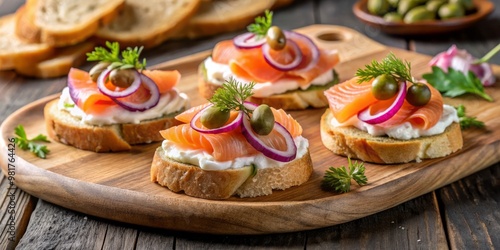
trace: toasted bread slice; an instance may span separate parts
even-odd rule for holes
[[[337,154],[359,159],[368,162],[392,164],[393,163],[404,163],[426,159],[443,157],[457,151],[462,148],[463,142],[460,125],[457,123],[452,123],[443,133],[436,135],[407,140],[399,140],[387,137],[373,136],[352,126],[346,127],[332,127],[330,122],[333,116],[331,110],[327,109],[321,118],[321,139],[326,148]]]
[[[136,144],[149,143],[163,140],[159,131],[181,123],[174,118],[177,113],[151,120],[146,121],[136,124],[118,124],[98,126],[89,125],[82,123],[80,119],[71,115],[69,112],[58,109],[58,98],[46,104],[44,110],[44,114],[47,132],[49,137],[59,142],[73,146],[77,148],[98,152],[123,151],[130,150],[132,145]]]
[[[5,70],[14,69],[16,61],[22,61],[29,60],[40,61],[50,57],[54,52],[54,48],[46,44],[40,43],[33,43],[27,42],[17,37],[15,33],[15,25],[16,21],[15,14],[0,17],[0,70]],[[25,8],[23,5],[21,9]]]
[[[126,0],[124,8],[120,11],[118,16],[109,24],[100,28],[96,34],[97,38],[102,41],[117,41],[123,46],[142,46],[149,48],[160,44],[186,25],[188,21],[196,12],[201,0],[151,0],[147,1],[141,0]]]
[[[113,19],[124,4],[125,0],[88,0],[84,1],[64,0],[33,0],[37,2],[33,5],[34,9],[34,23],[40,30],[40,41],[47,44],[58,47],[76,44],[85,40],[90,37],[98,30],[100,26],[109,22]]]
[[[35,15],[36,5],[38,0],[27,0],[25,4],[20,8],[16,11],[15,18],[16,16],[15,31],[16,35],[21,39],[27,42],[34,43],[40,43],[40,37],[41,31],[39,27],[35,23]]]
[[[300,158],[294,160],[280,167],[265,168],[256,170],[251,166],[247,166],[239,169],[219,170],[204,170],[197,166],[190,165],[175,161],[166,157],[163,149],[160,147],[156,150],[151,168],[151,178],[152,182],[157,182],[175,192],[179,192],[184,191],[185,194],[196,197],[208,199],[226,199],[234,195],[241,197],[254,197],[272,194],[273,190],[282,190],[302,184],[308,180],[313,170],[312,163],[309,152],[305,154]]]
[[[273,6],[272,5],[272,9],[277,9],[285,7],[293,3],[293,0],[276,0]]]
[[[196,14],[189,22],[186,28],[176,35],[175,38],[191,38],[191,39],[209,36],[243,29],[248,25],[254,21],[255,17],[261,15],[266,9],[270,9],[276,0],[218,0],[216,1],[204,1]]]

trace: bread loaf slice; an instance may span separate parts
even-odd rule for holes
[[[24,61],[29,60],[40,61],[50,57],[54,52],[54,48],[46,44],[26,42],[18,37],[15,32],[16,20],[15,14],[13,14],[0,17],[0,70],[7,70],[14,69],[16,61]],[[19,8],[22,12],[25,7],[23,6]]]
[[[49,137],[61,143],[71,145],[77,148],[98,152],[123,151],[130,150],[132,145],[136,144],[149,143],[163,140],[159,131],[181,123],[174,118],[177,113],[151,120],[146,121],[136,124],[115,124],[111,125],[95,126],[82,123],[80,119],[71,115],[68,111],[59,110],[58,105],[58,98],[46,104],[44,108],[44,115],[47,132]]]
[[[191,39],[214,35],[243,29],[248,25],[254,21],[255,17],[261,15],[266,9],[270,9],[276,0],[215,0],[213,1],[204,1],[196,14],[189,22],[186,28],[176,35],[175,38],[191,38]]]
[[[36,0],[34,15],[34,22],[36,26],[40,28],[40,41],[47,44],[58,47],[76,44],[89,38],[98,30],[100,26],[109,22],[114,18],[123,5],[125,0],[88,0],[84,1],[64,0]]]
[[[276,0],[273,6],[272,5],[272,9],[277,9],[285,7],[293,3],[293,0]]]
[[[273,167],[254,170],[252,166],[247,166],[239,169],[219,170],[204,170],[197,166],[190,165],[167,158],[163,149],[160,147],[156,150],[151,167],[151,181],[166,187],[175,192],[183,192],[188,195],[201,198],[210,199],[226,199],[234,195],[241,197],[254,197],[272,194],[273,190],[282,190],[302,184],[308,180],[313,170],[312,162],[308,151],[305,155],[288,163],[281,167]]]
[[[142,46],[149,48],[160,44],[186,25],[188,21],[195,13],[200,3],[200,0],[126,0],[124,7],[113,21],[99,29],[96,34],[97,38],[102,41],[117,41],[123,46]]]
[[[457,151],[462,148],[463,142],[460,125],[457,123],[452,123],[443,133],[436,135],[407,140],[400,140],[387,137],[377,136],[373,136],[352,126],[346,127],[332,127],[330,122],[333,116],[331,110],[327,109],[321,118],[320,126],[321,132],[321,139],[326,148],[337,154],[359,159],[368,162],[392,164],[393,163],[404,163],[426,159],[443,157]]]
[[[34,43],[40,43],[40,36],[41,32],[40,28],[36,26],[35,21],[35,15],[36,5],[38,0],[27,0],[25,4],[20,8],[16,11],[15,18],[16,16],[15,29],[16,35],[21,39],[27,42]]]

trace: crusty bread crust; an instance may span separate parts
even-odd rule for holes
[[[221,170],[204,170],[199,167],[178,162],[166,157],[163,149],[160,147],[156,150],[151,167],[151,181],[166,187],[175,192],[179,192],[184,191],[185,194],[196,197],[208,199],[226,199],[236,194],[241,197],[253,197],[271,194],[273,190],[283,190],[293,186],[300,185],[308,180],[313,170],[312,162],[308,151],[303,157],[294,160],[281,167],[267,168],[257,170],[255,176],[253,167],[247,166],[239,169]]]
[[[81,120],[73,116],[69,112],[59,110],[57,106],[59,98],[46,104],[44,110],[44,114],[47,132],[49,137],[59,142],[73,146],[80,149],[93,151],[97,152],[124,151],[132,149],[130,145],[154,142],[163,140],[159,131],[181,123],[175,119],[173,115],[152,120],[142,122],[138,124],[119,124],[99,126],[94,126],[81,123]]]
[[[334,127],[330,126],[330,121],[333,116],[328,108],[321,118],[321,139],[326,148],[337,154],[359,159],[368,162],[392,164],[393,163],[404,163],[414,161],[418,162],[423,159],[437,158],[446,156],[461,149],[463,145],[463,140],[459,123],[453,123],[441,134],[409,140],[399,140],[386,137],[375,137],[354,127]]]

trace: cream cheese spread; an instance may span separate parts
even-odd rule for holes
[[[103,113],[95,114],[87,114],[76,105],[75,104],[70,96],[68,87],[63,89],[63,90],[58,103],[59,110],[67,110],[72,116],[80,118],[82,123],[93,125],[104,125],[128,123],[132,123],[137,124],[143,121],[154,119],[186,109],[189,107],[189,101],[187,95],[180,93],[175,90],[172,90],[164,94],[162,94],[158,103],[155,107],[144,111],[136,111],[136,112],[127,110],[117,105],[107,108]]]
[[[459,122],[459,120],[456,109],[454,107],[445,104],[443,107],[443,113],[439,121],[434,126],[427,130],[425,130],[413,127],[411,123],[407,122],[391,127],[383,127],[366,123],[361,121],[355,116],[352,117],[347,121],[343,123],[339,123],[334,117],[330,122],[333,127],[346,126],[354,126],[359,129],[365,131],[373,136],[382,136],[386,135],[393,138],[403,140],[407,140],[424,136],[429,136],[439,134],[444,132],[446,128],[454,122]]]
[[[254,165],[257,169],[261,169],[273,167],[280,167],[286,164],[286,162],[282,162],[276,161],[265,156],[261,153],[251,156],[237,158],[231,161],[225,161],[223,162],[214,160],[213,156],[202,150],[191,150],[180,148],[170,141],[165,139],[162,144],[162,147],[167,157],[176,161],[198,166],[205,170],[216,170],[237,169],[246,166]],[[309,143],[307,139],[301,136],[294,138],[297,149],[296,159],[304,156],[308,151]]]
[[[256,84],[253,90],[253,96],[259,98],[268,97],[272,95],[281,94],[291,90],[295,90],[300,89],[304,90],[308,88],[312,85],[316,85],[321,86],[329,83],[334,80],[334,75],[330,69],[314,79],[309,83],[301,86],[296,80],[290,79],[283,79],[276,82],[264,82]],[[230,69],[229,65],[222,64],[214,62],[211,57],[209,57],[203,62],[206,70],[207,79],[210,83],[222,85],[228,79],[232,78],[244,84],[249,84],[248,80],[240,78],[234,75]]]

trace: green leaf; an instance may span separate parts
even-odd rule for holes
[[[365,175],[365,168],[362,162],[358,163],[357,161],[353,163],[349,157],[348,160],[348,171],[344,165],[338,168],[330,167],[325,173],[323,180],[323,186],[327,188],[333,189],[338,192],[345,193],[350,191],[351,183],[352,178],[357,184],[361,186],[367,184],[367,178]]]
[[[266,36],[268,30],[272,25],[273,12],[267,10],[265,11],[265,15],[264,17],[260,16],[256,17],[254,23],[247,26],[247,30],[252,33],[256,34],[258,38],[262,38],[262,37]]]
[[[448,73],[436,66],[432,66],[432,73],[428,73],[423,75],[424,79],[433,86],[445,96],[450,97],[455,97],[460,96],[466,94],[473,94],[481,97],[489,101],[494,101],[489,95],[484,92],[483,86],[480,80],[473,73],[469,71],[468,74],[464,74],[460,71],[456,70],[452,68],[448,68]]]
[[[477,128],[481,129],[486,127],[485,126],[484,122],[477,120],[476,117],[471,117],[466,115],[466,109],[464,105],[460,105],[454,108],[457,110],[457,115],[459,118],[459,122],[462,129]]]
[[[28,150],[32,152],[39,157],[45,159],[47,154],[50,152],[48,148],[45,145],[36,143],[37,142],[50,142],[45,135],[40,134],[35,137],[29,140],[23,126],[22,125],[18,125],[15,129],[15,133],[17,136],[15,139],[16,143],[18,147],[24,150]]]
[[[128,48],[120,52],[120,47],[118,42],[114,42],[112,43],[108,41],[106,44],[107,49],[102,47],[97,47],[91,52],[86,54],[87,56],[87,60],[90,61],[109,62],[111,68],[121,68],[125,69],[128,68],[135,68],[141,70],[146,68],[146,60],[144,59],[141,64],[139,57],[143,49],[143,47]]]

